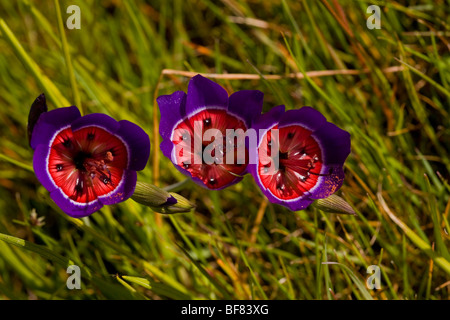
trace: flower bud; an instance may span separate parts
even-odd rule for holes
[[[315,201],[312,205],[317,208],[323,211],[333,213],[356,215],[356,214],[352,207],[342,198],[334,194],[333,194],[329,196],[329,197]]]
[[[146,183],[138,181],[136,185],[135,192],[130,198],[139,203],[147,206],[151,208],[155,211],[161,213],[167,214],[188,212],[195,207],[191,202],[176,193],[166,191],[151,184]]]

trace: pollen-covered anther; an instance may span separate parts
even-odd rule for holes
[[[106,152],[105,161],[112,162],[114,159],[114,157],[111,151],[108,151]]]

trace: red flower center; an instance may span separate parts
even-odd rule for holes
[[[278,142],[273,140],[270,129],[263,137],[259,149],[259,160],[257,170],[261,182],[265,188],[269,189],[272,194],[279,199],[288,200],[298,198],[311,189],[316,185],[322,166],[322,155],[318,143],[311,136],[311,131],[297,125],[295,125],[279,128],[278,135],[279,141],[278,143],[279,153],[272,155],[271,152],[273,144]],[[278,169],[274,164],[274,160],[278,160]],[[277,125],[271,129],[278,129]]]
[[[84,203],[88,203],[96,199],[113,191],[120,183],[122,179],[124,171],[128,163],[128,154],[127,149],[122,140],[103,129],[95,126],[88,126],[80,129],[74,132],[69,127],[60,131],[53,140],[48,160],[48,170],[55,184],[71,199],[77,202]]]
[[[247,128],[244,122],[235,116],[230,114],[226,110],[216,109],[207,109],[199,112],[182,122],[175,128],[172,141],[175,145],[175,156],[177,164],[191,173],[192,177],[198,178],[209,188],[214,189],[218,189],[230,183],[245,171],[248,161],[248,151],[245,147],[244,135]],[[209,141],[205,141],[205,132],[210,129],[216,129],[220,135],[214,135]],[[206,160],[204,154],[208,154],[214,162]],[[195,143],[196,139],[200,143]],[[232,131],[226,129],[233,129]]]

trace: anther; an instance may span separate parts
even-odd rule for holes
[[[207,118],[203,120],[203,124],[206,126],[210,126],[211,124],[211,118]]]
[[[112,152],[108,151],[107,151],[105,156],[105,160],[110,162],[114,160],[114,158],[112,154]]]

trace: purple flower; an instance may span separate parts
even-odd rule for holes
[[[284,106],[278,106],[265,113],[251,126],[259,132],[258,147],[252,150],[252,156],[258,159],[249,165],[249,171],[264,194],[271,202],[283,205],[294,211],[301,210],[309,206],[314,200],[325,198],[336,192],[342,185],[344,178],[343,164],[350,152],[350,137],[349,133],[328,122],[322,114],[313,108],[305,107],[298,110],[290,110],[285,112]]]
[[[38,116],[29,116],[34,121],[29,125],[31,138],[29,143],[34,151],[33,166],[37,177],[44,187],[48,190],[53,201],[68,215],[78,218],[90,215],[105,205],[111,205],[128,199],[134,193],[137,177],[137,171],[145,168],[150,152],[150,143],[148,135],[138,126],[128,121],[124,120],[118,122],[107,115],[94,113],[82,117],[76,106],[56,109],[48,112],[43,109]],[[45,98],[42,94],[34,103],[30,112],[34,114],[36,107],[45,103]]]
[[[224,88],[212,81],[201,76],[197,75],[190,80],[187,94],[182,91],[177,91],[170,95],[159,96],[157,100],[161,114],[161,118],[159,131],[163,139],[161,149],[164,155],[171,160],[178,170],[186,175],[191,177],[194,182],[206,188],[219,190],[238,182],[247,171],[248,157],[248,149],[245,143],[245,133],[251,126],[254,118],[259,116],[262,109],[263,95],[260,91],[252,90],[245,90],[236,92],[229,96]]]

